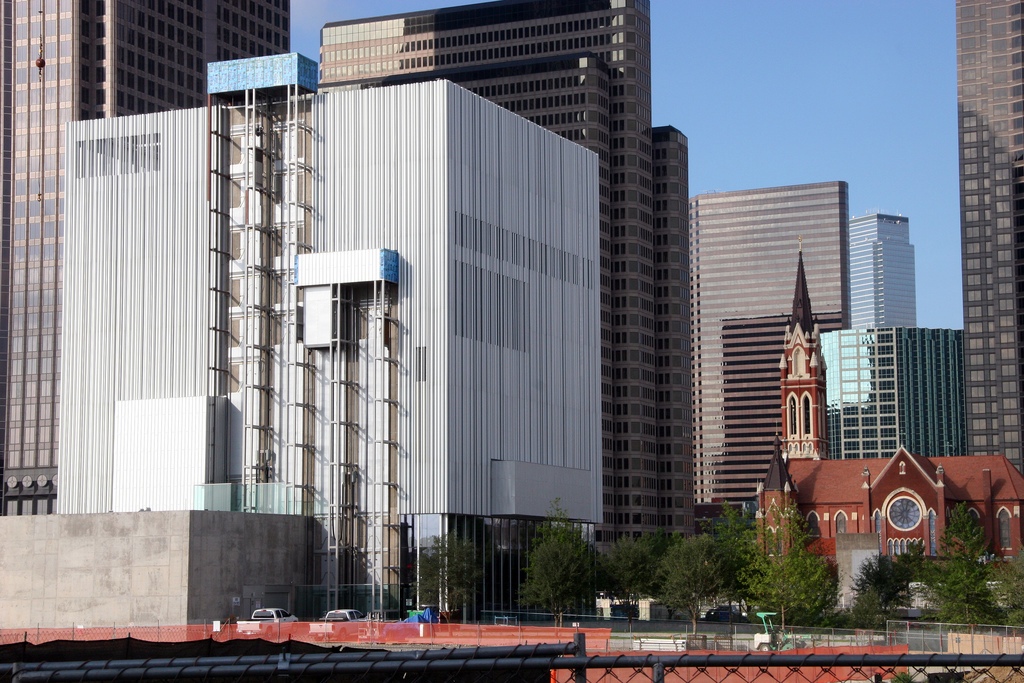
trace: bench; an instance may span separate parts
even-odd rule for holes
[[[650,651],[675,651],[677,652],[686,651],[686,634],[674,634],[669,637],[660,636],[658,637],[634,636],[633,641],[633,650]]]

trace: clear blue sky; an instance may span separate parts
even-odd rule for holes
[[[957,158],[955,20],[953,0],[699,0],[652,0],[653,124],[675,126],[689,137],[691,194],[836,180],[849,182],[851,215],[878,211],[909,215],[917,263],[918,324],[923,327],[962,327]],[[461,0],[292,0],[293,49],[314,58],[318,55],[320,27],[326,22],[464,4]]]

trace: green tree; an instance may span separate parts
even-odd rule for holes
[[[733,602],[745,602],[748,597],[745,584],[742,578],[755,553],[757,536],[753,517],[728,505],[723,505],[720,518],[704,530],[712,535],[715,540],[721,560],[722,582],[721,597]]]
[[[911,562],[901,561],[902,555],[896,557],[876,555],[863,562],[854,583],[854,589],[858,595],[871,591],[877,599],[881,615],[885,617],[890,616],[898,608],[908,606],[912,597],[910,584],[914,579]],[[919,544],[913,544],[912,547],[919,548]]]
[[[630,607],[630,621],[632,621],[633,611],[641,598],[655,595],[657,587],[657,574],[654,570],[662,553],[659,553],[660,539],[653,534],[645,534],[639,537],[623,536],[618,538],[607,553],[600,555],[598,559],[601,574],[605,577],[604,582],[605,588],[618,598],[623,598]]]
[[[540,526],[530,548],[525,582],[521,585],[520,598],[522,602],[543,607],[554,615],[556,626],[561,626],[564,613],[592,598],[594,570],[594,559],[593,554],[578,525],[572,524],[556,498],[544,522]]]
[[[812,625],[822,622],[834,611],[838,593],[837,571],[824,557],[812,553],[808,548],[810,539],[803,519],[795,507],[791,506],[778,515],[778,529],[761,528],[762,539],[756,546],[751,562],[744,570],[741,576],[751,600],[766,610],[778,612],[782,628],[788,624]]]
[[[857,592],[853,605],[848,614],[848,625],[854,628],[871,629],[879,630],[885,628],[886,620],[882,606],[882,602],[874,586],[869,585]]]
[[[971,514],[964,503],[960,503],[951,511],[940,541],[941,557],[928,565],[924,578],[933,601],[937,606],[939,620],[966,624],[983,623],[992,619],[995,611],[994,595],[988,584],[992,576],[992,567],[987,561],[988,546],[985,540],[984,531]]]
[[[482,576],[481,562],[476,546],[472,540],[458,536],[453,530],[444,535],[433,537],[429,548],[421,554],[418,564],[418,586],[420,598],[425,605],[437,600],[438,608],[449,613],[465,608],[475,595],[477,586]]]
[[[999,563],[994,573],[997,583],[996,593],[1001,606],[1005,611],[1006,623],[1016,626],[1024,625],[1024,557],[1019,555],[1009,562]]]
[[[689,537],[675,536],[659,566],[661,588],[658,598],[672,611],[689,611],[693,630],[697,631],[697,623],[702,605],[719,597],[723,587],[723,555],[716,546],[716,540],[707,534]]]

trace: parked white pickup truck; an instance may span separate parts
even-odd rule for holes
[[[285,610],[280,608],[262,608],[254,611],[251,617],[251,621],[276,623],[287,622],[294,622],[298,621],[297,617]]]
[[[326,612],[322,619],[323,621],[332,622],[342,622],[361,621],[366,619],[365,615],[360,611],[353,609],[336,609]]]

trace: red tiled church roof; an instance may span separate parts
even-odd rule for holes
[[[982,471],[988,469],[991,473],[992,496],[996,499],[1024,499],[1024,477],[1002,455],[991,455],[927,457],[906,453],[916,461],[933,482],[938,482],[937,467],[943,466],[947,500],[981,500],[985,498]],[[864,468],[869,470],[869,482],[873,483],[893,458],[887,459],[814,460],[792,459],[787,464],[790,476],[800,493],[799,499],[825,505],[856,502],[860,499]]]

